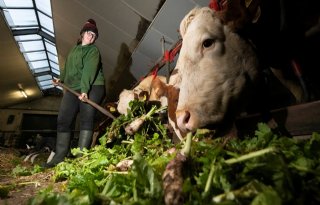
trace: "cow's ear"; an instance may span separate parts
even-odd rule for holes
[[[180,24],[180,29],[179,31],[182,38],[184,37],[182,36],[184,36],[189,25],[192,21],[194,17],[198,12],[201,9],[197,7],[193,9],[192,9],[183,19]]]
[[[258,20],[260,16],[261,12],[259,5],[260,5],[260,0],[253,0],[249,1],[245,0],[227,0],[222,9],[218,11],[215,12],[215,16],[219,18],[224,24],[228,26],[231,30],[236,31],[241,29],[245,27],[247,24],[252,23],[256,23]]]

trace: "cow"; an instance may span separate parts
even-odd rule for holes
[[[120,114],[127,115],[130,109],[129,102],[133,100],[146,100],[150,102],[157,102],[163,107],[167,106],[168,120],[169,123],[168,126],[170,133],[174,142],[182,141],[184,136],[183,136],[178,127],[177,124],[175,113],[178,100],[179,88],[175,85],[179,85],[178,74],[172,73],[170,77],[170,81],[168,85],[166,82],[166,77],[157,75],[151,75],[145,78],[138,83],[133,89],[129,90],[125,89],[120,93],[119,98],[117,105],[117,109]]]
[[[234,121],[237,115],[245,108],[249,110],[262,112],[265,121],[269,123],[271,127],[277,126],[268,112],[270,108],[280,108],[276,106],[287,106],[291,103],[301,103],[309,100],[308,91],[302,77],[298,62],[307,59],[302,66],[309,62],[317,61],[317,57],[310,61],[311,51],[304,45],[305,41],[312,41],[316,43],[319,41],[310,38],[309,34],[314,20],[320,19],[320,15],[316,5],[320,5],[318,1],[310,0],[302,5],[300,1],[280,1],[280,9],[278,1],[263,1],[255,0],[251,1],[237,0],[228,1],[212,0],[212,10],[206,7],[193,9],[184,17],[180,25],[180,33],[183,41],[175,71],[178,75],[172,84],[179,88],[179,94],[176,113],[177,127],[183,135],[198,128],[205,127],[216,129],[217,133],[226,134],[234,129]],[[280,94],[271,100],[270,87],[274,86],[274,79],[280,81],[289,92],[287,98]],[[295,81],[284,79],[288,72],[288,67],[291,72],[295,72]],[[313,90],[313,98],[317,98],[317,88]],[[278,104],[280,98],[288,101],[282,104]],[[314,80],[312,85],[316,88],[318,81]],[[320,32],[315,31],[313,36],[319,36]]]
[[[188,132],[193,132],[198,128],[207,127],[217,130],[217,133],[228,133],[233,128],[235,116],[241,111],[250,95],[250,91],[259,80],[259,76],[260,64],[252,44],[247,39],[243,39],[239,34],[235,32],[236,24],[231,22],[235,19],[222,19],[223,15],[220,14],[207,7],[201,8],[194,8],[182,19],[180,26],[180,33],[183,41],[175,69],[177,74],[169,83],[179,88],[179,94],[177,106],[175,113],[178,127],[183,136]]]
[[[119,96],[119,99],[117,103],[117,110],[120,114],[127,115],[129,110],[130,110],[129,103],[129,102],[133,100],[138,99],[138,95],[133,92],[135,91],[131,90],[123,89],[125,90],[122,90]]]
[[[160,90],[155,88],[155,87],[152,95],[152,84],[155,80],[156,81],[166,82],[166,77],[162,76],[150,75],[143,79],[132,89],[131,90],[125,89],[120,93],[118,102],[117,103],[117,109],[120,114],[122,114],[127,115],[128,111],[129,109],[130,111],[129,103],[130,101],[139,99],[142,100],[144,99],[150,101],[159,101],[161,104],[161,106],[167,106],[167,100],[161,92],[161,96],[155,92],[160,92]]]
[[[180,31],[183,41],[178,60],[175,68],[169,79],[169,84],[166,84],[165,80],[156,79],[152,76],[147,77],[136,87],[132,90],[125,90],[120,94],[118,104],[118,111],[124,115],[129,108],[128,103],[134,99],[138,99],[139,92],[147,92],[151,98],[148,100],[166,98],[168,107],[168,120],[176,135],[181,141],[188,131],[194,131],[198,128],[204,127],[212,125],[222,131],[229,130],[233,130],[233,123],[231,123],[241,107],[240,103],[245,102],[246,96],[249,95],[250,88],[255,84],[258,79],[259,62],[253,47],[250,42],[240,37],[234,30],[238,24],[227,24],[225,19],[222,20],[223,15],[215,15],[214,11],[206,7],[202,8],[196,8],[189,12],[180,24]]]
[[[285,18],[281,15],[283,31],[279,32],[275,31],[268,32],[270,28],[279,28],[279,24],[274,24],[278,16],[268,10],[270,8],[278,8],[270,6],[277,1],[248,1],[240,0],[226,1],[212,0],[214,7],[220,2],[220,11],[210,9],[206,7],[193,9],[185,16],[180,25],[180,33],[183,41],[176,67],[170,77],[169,83],[152,81],[151,86],[153,91],[148,93],[158,99],[162,96],[167,97],[169,122],[180,139],[184,137],[187,132],[194,131],[198,128],[206,127],[215,129],[217,134],[234,134],[234,121],[238,113],[254,98],[265,100],[261,94],[267,92],[265,85],[260,86],[265,80],[265,70],[270,71],[275,77],[282,78],[281,67],[283,63],[279,63],[285,46],[280,44],[282,33],[286,33],[287,24]],[[290,90],[298,102],[302,102],[304,97],[300,86],[284,80],[280,81]],[[292,43],[284,42],[290,45],[289,50],[301,50],[293,43],[298,41],[289,41]],[[268,115],[265,119],[272,123],[271,128],[277,125]],[[259,96],[252,92],[261,87]],[[131,90],[129,94],[135,96]],[[285,61],[291,58],[286,56]],[[260,34],[268,34],[266,37]],[[265,27],[266,22],[269,27]],[[266,108],[261,108],[266,112]]]
[[[162,104],[166,103],[167,107],[167,115],[169,124],[168,125],[173,141],[176,142],[182,141],[184,137],[184,135],[180,130],[178,127],[177,122],[176,116],[175,112],[176,112],[179,94],[179,77],[178,73],[171,73],[168,85],[166,82],[159,79],[154,79],[151,84],[150,100],[151,99],[160,99],[161,102],[162,100]]]

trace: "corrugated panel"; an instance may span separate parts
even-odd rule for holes
[[[121,1],[133,10],[139,15],[151,22],[153,19],[158,7],[160,0],[121,0]]]

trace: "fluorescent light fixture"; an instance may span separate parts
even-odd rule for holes
[[[21,93],[23,97],[27,98],[28,97],[25,91],[24,90],[20,90],[20,94]]]
[[[28,97],[24,89],[23,88],[21,83],[18,83],[18,87],[21,94],[24,98],[27,98]]]

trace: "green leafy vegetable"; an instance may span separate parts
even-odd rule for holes
[[[82,150],[82,157],[67,160],[55,167],[55,180],[68,180],[67,188],[64,193],[55,193],[48,189],[41,192],[29,202],[33,205],[42,204],[143,204],[161,205],[165,203],[163,181],[162,176],[169,162],[175,159],[179,153],[189,157],[182,163],[182,183],[176,183],[181,193],[180,204],[231,204],[270,204],[274,205],[283,204],[320,204],[320,135],[316,132],[308,139],[302,140],[280,135],[272,130],[265,124],[259,123],[254,136],[248,136],[241,139],[233,139],[224,144],[224,138],[211,139],[212,131],[200,129],[188,138],[189,149],[184,149],[184,141],[174,145],[167,135],[167,131],[160,115],[153,110],[162,110],[141,101],[131,101],[131,111],[126,115],[121,115],[107,128],[104,136],[99,140],[100,144],[89,150]],[[125,132],[125,127],[139,117],[146,116],[150,109],[152,114],[144,122],[138,130],[132,135]],[[117,165],[125,160],[132,161],[131,165],[120,171]],[[73,152],[79,153],[80,149]],[[184,150],[178,153],[177,150]]]

